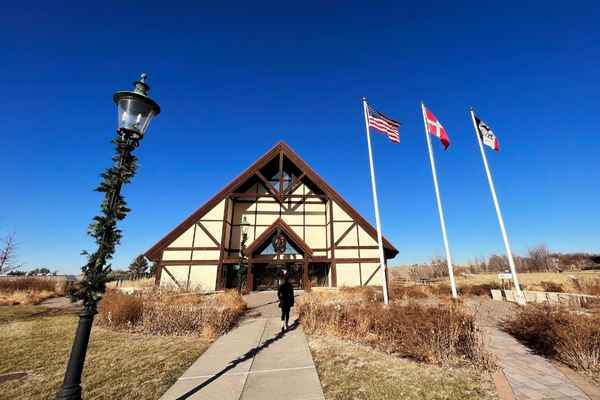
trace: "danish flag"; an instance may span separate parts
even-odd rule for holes
[[[424,107],[426,115],[426,121],[427,129],[430,134],[435,136],[440,139],[443,145],[445,150],[447,149],[450,143],[449,138],[445,130],[445,129],[439,121],[434,115],[434,114],[425,107]]]

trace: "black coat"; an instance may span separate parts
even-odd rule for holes
[[[279,303],[279,307],[284,308],[289,308],[293,307],[294,303],[294,296],[293,287],[289,281],[285,281],[279,286],[278,293]]]

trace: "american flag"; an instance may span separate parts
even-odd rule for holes
[[[399,129],[400,123],[390,118],[368,106],[368,121],[369,127],[374,128],[379,131],[386,134],[391,141],[395,143],[400,143],[399,136]]]

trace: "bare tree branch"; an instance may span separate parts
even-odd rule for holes
[[[14,234],[10,234],[0,240],[0,273],[3,274],[21,267],[21,265],[16,262],[16,248],[17,246],[15,236]]]

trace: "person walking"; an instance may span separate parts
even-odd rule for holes
[[[282,332],[286,331],[288,327],[290,311],[294,304],[294,296],[293,287],[289,280],[288,270],[283,270],[283,283],[279,286],[278,291],[279,306],[281,309]]]

